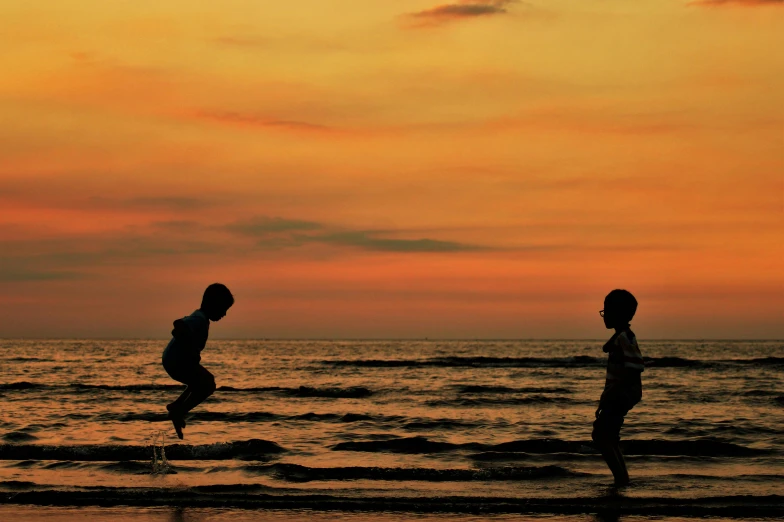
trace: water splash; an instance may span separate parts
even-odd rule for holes
[[[151,445],[153,454],[151,463],[152,465],[152,469],[151,474],[155,475],[162,474],[167,474],[172,472],[171,467],[165,455],[165,431],[157,431],[151,437]]]

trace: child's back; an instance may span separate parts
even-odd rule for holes
[[[162,360],[164,367],[172,367],[189,362],[199,363],[201,359],[200,355],[207,343],[209,332],[209,320],[202,310],[198,309],[190,315],[174,321],[174,329],[172,333],[172,338],[163,353]]]

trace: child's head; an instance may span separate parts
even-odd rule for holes
[[[632,319],[636,312],[638,303],[634,296],[626,290],[617,289],[610,292],[604,299],[604,308],[602,315],[606,328],[610,329],[626,326]]]
[[[217,321],[226,315],[227,310],[234,304],[234,300],[233,296],[229,290],[225,285],[219,283],[215,283],[208,286],[204,292],[201,307],[211,321]]]

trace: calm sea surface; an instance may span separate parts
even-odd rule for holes
[[[604,382],[603,341],[209,341],[201,362],[215,375],[219,390],[189,416],[184,442],[177,440],[164,408],[183,388],[167,376],[159,361],[166,341],[0,340],[0,503],[10,505],[127,505],[152,510],[174,505],[215,509],[264,507],[281,514],[304,508],[330,512],[462,513],[465,521],[479,513],[517,513],[578,516],[608,509],[644,517],[660,515],[781,516],[784,491],[784,341],[651,341],[640,340],[646,362],[643,400],[628,416],[621,435],[633,485],[620,493],[613,490],[609,471],[590,443],[591,422]],[[153,466],[153,439],[163,439],[166,462]]]

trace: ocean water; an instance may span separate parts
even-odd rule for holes
[[[589,439],[594,413],[604,382],[603,341],[209,341],[201,361],[216,377],[219,391],[190,414],[183,441],[177,440],[164,408],[184,388],[167,376],[159,361],[166,341],[0,340],[0,505],[0,517],[36,506],[132,506],[128,519],[147,513],[155,520],[184,520],[182,509],[190,509],[192,520],[212,519],[213,510],[230,509],[238,521],[246,509],[266,509],[267,518],[295,520],[303,508],[331,520],[336,514],[386,513],[397,521],[428,517],[470,520],[517,515],[572,520],[626,516],[632,520],[663,516],[784,517],[784,341],[650,341],[640,340],[645,362],[643,401],[628,414],[621,438],[633,485],[620,491],[611,488],[612,477]],[[157,510],[177,508],[173,516]]]

